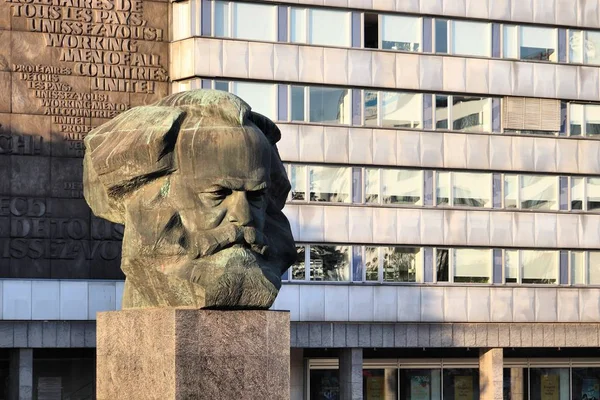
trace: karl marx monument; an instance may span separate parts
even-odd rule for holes
[[[276,147],[281,132],[272,121],[254,111],[242,100],[228,93],[209,90],[197,90],[168,96],[153,105],[133,108],[92,131],[85,139],[84,178],[84,196],[96,215],[125,226],[121,267],[126,276],[123,304],[124,311],[100,313],[98,317],[97,399],[289,399],[289,314],[267,310],[273,303],[281,285],[281,275],[295,261],[296,251],[289,224],[282,211],[290,186]]]

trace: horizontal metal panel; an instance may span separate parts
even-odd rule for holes
[[[284,283],[273,309],[282,310],[291,310],[291,321],[308,322],[351,322],[355,323],[374,322],[386,323],[395,322],[478,323],[542,323],[593,322],[598,320],[598,304],[600,300],[600,288],[572,288],[484,286],[390,285],[296,284]]]
[[[347,164],[369,164],[374,163],[378,165],[436,168],[531,172],[566,174],[598,174],[600,170],[600,159],[593,156],[597,151],[600,142],[593,140],[579,140],[555,137],[541,138],[525,136],[438,132],[426,132],[414,130],[394,130],[359,128],[351,128],[349,136],[343,135],[343,140],[336,140],[335,151],[323,151],[323,138],[338,137],[339,127],[318,127],[281,123],[282,138],[278,146],[283,162],[305,162]],[[318,130],[318,139],[315,140],[314,129]]]
[[[301,242],[357,243],[390,244],[432,246],[475,246],[559,249],[563,248],[600,249],[600,242],[592,238],[597,238],[600,225],[600,214],[568,214],[524,212],[515,212],[500,210],[467,210],[420,208],[402,208],[336,205],[288,204],[284,210],[285,214],[291,216],[290,223],[294,232],[298,232],[294,239]],[[348,215],[360,207],[364,209],[361,213],[361,221],[368,227],[378,227],[370,232],[361,231],[355,227],[348,229]],[[334,226],[342,227],[348,230],[348,236],[339,234],[328,228]],[[421,228],[419,233],[405,233],[407,227]],[[583,232],[574,238],[571,232]],[[294,218],[297,213],[301,215],[300,219]],[[489,229],[480,228],[488,225]]]
[[[0,297],[3,305],[0,320],[39,320],[43,321],[70,320],[96,320],[96,312],[120,310],[121,306],[121,299],[123,291],[123,281],[111,281],[49,280],[2,279],[0,283]]]
[[[570,100],[598,100],[599,94],[600,69],[585,66],[549,64],[539,65],[529,62],[493,59],[465,62],[463,57],[399,53],[365,49],[343,49],[279,43],[268,44],[268,52],[264,43],[225,39],[198,37],[172,43],[171,80],[181,80],[196,77],[224,77],[234,79],[264,80],[268,77],[280,82],[301,82],[309,84],[341,84],[353,87],[368,86],[378,88],[452,92],[463,91],[475,94],[499,96],[543,97]],[[324,62],[335,58],[336,62]],[[337,77],[333,81],[326,77]]]

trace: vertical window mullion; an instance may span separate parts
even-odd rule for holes
[[[587,185],[588,187],[588,182],[587,177],[583,177],[582,180],[583,184],[582,207],[583,212],[588,210],[588,200],[587,202],[588,194],[588,190]]]
[[[378,14],[378,49],[382,49],[383,47],[382,28],[383,23],[382,22],[383,16],[380,14]],[[363,48],[364,46],[364,37],[363,39]],[[364,28],[363,31],[364,33]]]
[[[381,283],[383,282],[383,275],[384,277],[383,268],[383,249],[382,245],[377,247],[378,251],[378,277],[377,281]]]
[[[309,122],[310,118],[309,119],[310,102],[310,98],[309,100],[310,94],[310,88],[306,85],[303,89],[305,94],[304,97],[304,118],[303,122]]]
[[[448,204],[450,207],[454,207],[454,187],[455,175],[454,171],[450,171],[452,172],[449,172],[449,180],[448,185],[449,183],[449,195]]]
[[[454,21],[452,20],[447,20],[447,54],[454,54],[452,50],[452,46],[451,45],[453,41],[454,29],[453,30]]]
[[[517,59],[521,59],[521,50],[520,52],[521,44],[521,27],[519,26],[516,27],[516,32],[517,34],[515,39],[516,41],[516,51]]]
[[[516,197],[516,207],[517,209],[521,209],[521,189],[522,183],[521,185],[522,179],[522,175],[518,174],[520,175],[516,175],[517,177],[516,182],[517,180]]]
[[[446,128],[449,130],[453,130],[454,126],[453,121],[453,95],[448,95],[447,98],[447,119],[448,117],[447,123],[448,127]]]
[[[228,2],[228,10],[229,30],[227,38],[228,37],[233,37],[234,27],[234,14],[233,10],[234,6],[232,1]]]
[[[519,285],[522,284],[523,272],[524,266],[523,268],[522,257],[522,250],[517,250],[518,258],[517,256],[518,262],[518,269],[517,274],[518,272],[518,277],[517,282]]]
[[[455,253],[455,249],[453,248],[448,248],[448,274],[449,274],[448,278],[448,282],[450,283],[454,283],[454,270],[455,266],[454,263]]]
[[[303,280],[310,281],[310,245],[306,245],[304,246],[305,250],[305,279]]]
[[[308,8],[305,8],[304,11],[305,28],[304,33],[304,43],[308,44],[309,42],[309,27],[310,23],[309,18],[309,12]]]
[[[311,198],[310,192],[310,188],[311,184],[309,180],[310,178],[310,166],[306,165],[304,169],[305,179],[305,187],[306,199],[305,201],[309,202],[311,201],[310,196]]]

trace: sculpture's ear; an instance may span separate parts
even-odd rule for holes
[[[275,145],[281,138],[281,133],[279,129],[276,124],[266,117],[261,114],[252,111],[247,114],[247,118],[257,126],[265,135],[268,139],[271,145]]]
[[[84,193],[86,200],[96,215],[117,222],[122,222],[124,209],[121,198],[147,182],[176,169],[173,151],[182,121],[186,113],[177,107],[143,106],[126,111],[110,121],[91,131],[85,138],[84,177]]]
[[[134,108],[123,113],[92,131],[85,137],[86,155],[90,160],[88,166],[93,167],[98,178],[107,188],[109,193],[118,196],[119,192],[127,191],[138,182],[169,171],[175,169],[173,151],[181,124],[185,116],[185,112],[179,108],[154,106],[143,106]]]

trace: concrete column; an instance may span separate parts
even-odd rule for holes
[[[305,373],[305,365],[302,348],[290,348],[290,370],[291,374],[290,379],[290,400],[305,400],[305,388],[306,384]]]
[[[339,361],[340,400],[363,400],[363,379],[362,375],[363,363],[363,350],[360,348],[345,348],[340,350]]]
[[[479,361],[480,389],[480,400],[503,400],[503,348],[480,348]]]
[[[510,368],[510,399],[515,400],[524,399],[524,384],[523,386],[524,378],[524,368],[516,367],[518,368]]]
[[[33,396],[33,350],[31,349],[21,348],[23,349],[15,349],[11,350],[10,357],[9,400],[32,400]]]

